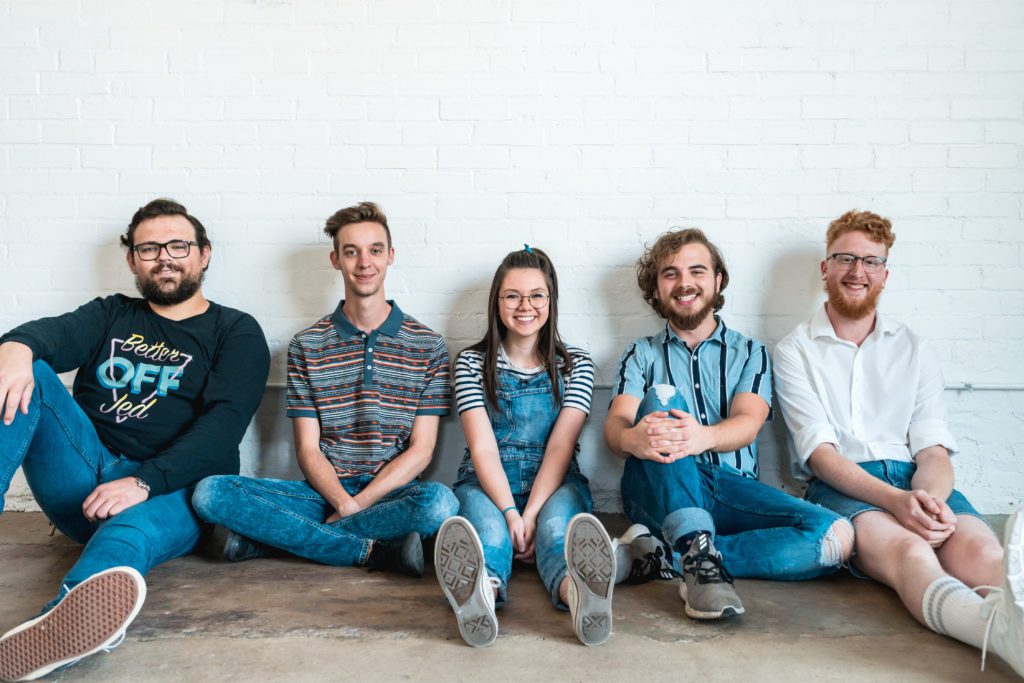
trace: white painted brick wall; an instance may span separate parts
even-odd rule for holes
[[[286,343],[293,333],[332,308],[341,290],[318,229],[335,209],[369,197],[382,203],[392,217],[398,257],[387,288],[411,312],[448,336],[453,353],[480,335],[489,277],[502,254],[528,241],[552,252],[564,283],[564,337],[591,350],[606,384],[625,343],[658,325],[637,294],[631,267],[643,244],[671,225],[702,225],[724,249],[733,273],[725,315],[734,325],[773,344],[811,312],[821,297],[816,271],[825,224],[847,208],[870,208],[893,218],[898,236],[884,308],[935,341],[949,381],[1024,386],[1024,198],[1024,5],[1014,0],[880,0],[699,2],[352,0],[180,0],[8,0],[0,5],[0,329],[74,307],[87,297],[132,289],[116,240],[134,209],[155,195],[171,195],[187,204],[210,228],[216,250],[206,289],[213,299],[254,312],[266,329],[274,357],[273,381],[282,382]],[[951,422],[964,450],[956,459],[960,485],[986,513],[1006,512],[1022,504],[1024,392],[947,392]],[[247,472],[294,473],[279,389],[272,389],[244,445]],[[605,391],[584,436],[584,462],[602,507],[615,508],[618,465],[600,444]],[[762,432],[765,478],[788,487],[779,421]],[[458,424],[450,420],[434,475],[449,478],[461,450]],[[32,505],[20,478],[8,498],[16,506]]]

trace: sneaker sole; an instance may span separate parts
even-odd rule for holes
[[[146,593],[145,581],[135,569],[128,567],[118,567],[101,572],[75,587],[50,611],[13,629],[0,638],[0,680],[9,681],[32,680],[109,647],[122,635],[141,609]]]
[[[591,515],[582,512],[571,519],[567,528],[565,545],[566,551],[567,575],[574,588],[576,605],[570,605],[572,611],[574,631],[582,643],[589,646],[599,645],[607,641],[611,633],[612,621],[612,599],[616,566],[614,552],[610,538],[601,523]]]
[[[493,590],[488,582],[481,543],[476,532],[466,519],[459,517],[452,517],[445,521],[438,533],[435,548],[435,568],[438,580],[447,599],[454,611],[462,638],[469,645],[475,647],[487,647],[497,639],[498,627],[496,616],[484,592]]]
[[[1024,610],[1024,511],[1017,511],[1009,518],[1004,535],[1004,546],[1006,581],[1013,600],[1019,609]]]
[[[679,594],[684,603],[684,610],[687,616],[694,619],[705,620],[711,620],[728,618],[744,614],[746,609],[741,606],[729,606],[723,607],[719,612],[710,612],[697,610],[691,607],[687,599],[687,591],[685,581],[680,584]]]

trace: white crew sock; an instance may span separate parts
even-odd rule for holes
[[[983,615],[984,600],[965,584],[949,575],[936,580],[928,586],[924,593],[922,609],[927,626],[935,632],[951,637],[980,649],[983,643],[987,620]]]

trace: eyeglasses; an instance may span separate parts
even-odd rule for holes
[[[178,240],[172,240],[164,243],[150,242],[141,243],[132,248],[139,258],[144,261],[152,261],[158,259],[161,251],[165,249],[170,257],[177,259],[189,257],[191,244],[198,246],[198,242],[194,241]]]
[[[499,297],[506,309],[513,310],[518,308],[523,300],[525,298],[534,309],[541,309],[547,306],[550,297],[548,293],[535,292],[523,297],[522,294],[509,292]]]
[[[836,263],[837,266],[843,269],[851,269],[857,261],[861,261],[866,272],[872,273],[877,272],[885,268],[887,262],[887,258],[876,256],[858,256],[847,253],[833,253],[828,258]]]

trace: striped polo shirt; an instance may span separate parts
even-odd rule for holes
[[[343,300],[334,312],[295,336],[289,345],[287,407],[288,417],[318,417],[320,424],[320,448],[340,477],[375,473],[385,464],[408,448],[413,421],[417,415],[448,415],[451,406],[449,361],[444,338],[404,312],[391,300],[391,313],[378,329],[365,333],[354,326],[342,312]]]
[[[471,349],[466,349],[460,353],[456,360],[454,374],[455,398],[458,414],[474,408],[485,408],[487,400],[484,388],[483,371],[485,353]],[[561,398],[561,408],[573,407],[589,415],[594,381],[594,366],[590,356],[585,350],[566,344],[566,349],[572,360],[573,368],[566,382]],[[498,369],[507,371],[522,379],[527,379],[540,372],[547,372],[544,368],[523,369],[512,364],[502,348],[496,363]],[[559,357],[557,365],[560,372],[565,362]]]
[[[626,394],[643,399],[648,389],[657,384],[675,385],[686,396],[694,417],[703,425],[717,424],[729,416],[731,402],[738,393],[755,393],[771,407],[772,383],[769,355],[764,344],[728,328],[720,317],[715,315],[717,326],[711,335],[691,350],[667,323],[658,334],[638,339],[628,347],[621,357],[618,371],[613,380],[613,397]],[[751,478],[758,477],[757,441],[736,451],[718,453],[709,451],[698,456],[701,460]]]

